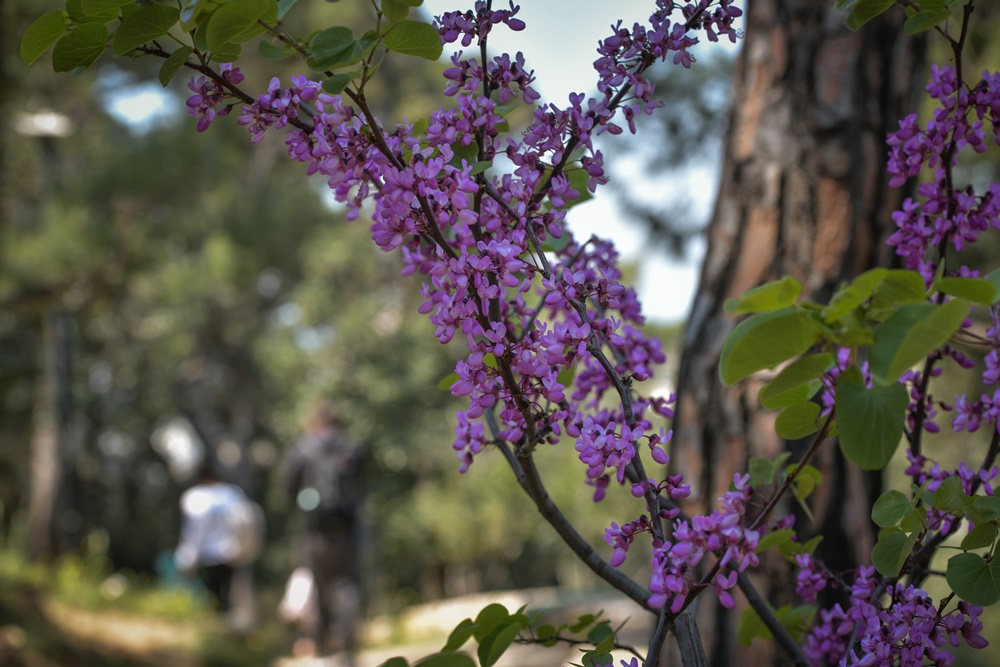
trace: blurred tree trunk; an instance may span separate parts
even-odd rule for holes
[[[42,372],[37,382],[31,455],[31,490],[28,521],[28,553],[31,558],[51,558],[70,547],[68,534],[78,528],[77,515],[73,495],[75,485],[71,476],[73,468],[70,458],[74,404],[72,390],[72,322],[66,309],[59,305],[48,307],[42,326],[43,334]]]
[[[685,334],[678,378],[678,406],[672,462],[693,486],[691,511],[703,511],[725,492],[737,471],[745,471],[749,457],[773,458],[787,446],[772,433],[775,413],[763,411],[756,397],[760,384],[752,381],[727,389],[718,379],[717,364],[723,341],[737,321],[723,312],[723,302],[752,287],[788,274],[802,282],[804,298],[826,300],[840,283],[869,268],[892,261],[892,253],[885,243],[891,224],[890,212],[899,206],[903,193],[886,187],[884,139],[903,113],[915,109],[922,74],[923,42],[902,32],[903,12],[895,11],[853,34],[844,27],[845,14],[833,11],[833,0],[755,0],[747,4],[746,40],[736,66],[720,189],[708,231],[708,248]],[[823,471],[826,482],[811,501],[816,523],[799,520],[799,534],[824,533],[832,566],[846,568],[869,557],[874,531],[868,516],[871,501],[879,493],[880,477],[844,467],[834,446],[825,446],[815,464]],[[699,621],[714,665],[767,663],[769,647],[736,648],[737,617],[707,599],[699,606]],[[791,602],[777,598],[782,588],[788,596],[789,569],[777,562],[757,582],[773,603]]]

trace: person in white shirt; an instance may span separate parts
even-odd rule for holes
[[[240,549],[238,536],[233,533],[230,518],[232,508],[245,501],[246,496],[238,486],[221,482],[207,462],[198,473],[196,484],[181,494],[180,505],[182,515],[181,538],[175,553],[175,557],[179,570],[187,576],[198,574],[212,598],[213,605],[220,611],[228,611],[230,605],[229,593],[234,571],[233,563]]]

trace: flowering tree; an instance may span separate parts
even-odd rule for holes
[[[21,57],[32,63],[52,46],[56,71],[86,70],[110,46],[115,55],[162,57],[161,83],[185,68],[196,70],[187,104],[200,132],[241,104],[239,119],[255,143],[268,131],[285,128],[289,156],[324,178],[351,218],[370,217],[373,242],[398,254],[405,274],[422,278],[423,306],[441,343],[465,343],[469,354],[456,365],[450,391],[469,400],[458,416],[454,449],[464,472],[485,448],[497,449],[544,519],[590,569],[658,619],[647,649],[623,665],[658,665],[668,632],[675,631],[685,664],[707,664],[689,609],[708,590],[730,608],[738,586],[752,608],[744,617],[745,636],[772,636],[795,664],[950,664],[949,644],[982,647],[980,611],[1000,599],[1000,571],[993,558],[1000,508],[993,495],[999,394],[941,402],[929,384],[949,360],[970,370],[978,365],[957,344],[986,348],[985,385],[999,382],[1000,276],[956,265],[955,253],[998,222],[1000,185],[981,193],[956,182],[955,167],[963,149],[986,150],[989,123],[1000,144],[1000,74],[967,84],[960,62],[974,2],[904,1],[911,32],[934,29],[953,47],[954,66],[935,68],[927,91],[941,106],[926,127],[910,115],[889,139],[893,186],[929,172],[929,178],[893,217],[899,228],[890,240],[908,269],[874,268],[845,285],[825,305],[801,298],[801,283],[790,276],[754,288],[726,305],[730,315],[748,315],[725,340],[718,369],[723,383],[734,384],[767,369],[781,369],[758,393],[765,408],[778,410],[777,435],[812,441],[797,463],[757,459],[703,515],[686,516],[677,504],[692,493],[681,472],[668,469],[672,400],[644,395],[640,387],[665,358],[658,342],[645,336],[636,292],[623,285],[611,241],[573,238],[564,225],[567,211],[608,180],[595,137],[635,130],[635,117],[656,111],[646,70],[661,59],[689,68],[696,41],[740,38],[732,23],[742,13],[733,0],[657,1],[647,25],[618,26],[597,46],[597,96],[571,95],[567,107],[540,103],[522,54],[490,57],[486,46],[493,29],[523,29],[514,4],[498,9],[481,0],[470,10],[444,13],[432,25],[407,18],[417,0],[375,1],[375,26],[360,37],[337,25],[300,40],[282,22],[296,0],[191,0],[181,3],[74,0],[36,20],[22,40]],[[835,436],[847,459],[866,470],[889,466],[902,439],[908,441],[910,489],[888,491],[873,505],[872,518],[882,529],[870,565],[853,572],[832,571],[812,557],[817,541],[798,541],[793,517],[776,512],[788,494],[804,502],[820,480],[809,460]],[[421,665],[475,665],[459,648],[475,637],[480,665],[489,667],[514,640],[550,645],[565,641],[585,642],[584,664],[608,664],[616,631],[592,616],[558,629],[527,613],[490,606],[458,626],[441,652]],[[364,93],[384,57],[396,54],[437,59],[446,43],[472,50],[453,55],[443,92],[454,100],[422,121],[387,127],[375,117]],[[636,516],[608,518],[608,556],[582,538],[549,496],[535,462],[571,440],[595,502],[621,489],[637,498]],[[923,443],[947,410],[957,431],[991,426],[995,435],[982,461],[948,470],[933,462]],[[273,58],[300,57],[319,80],[299,75],[256,96],[244,90],[238,60],[243,44],[261,37],[261,52]],[[747,575],[767,550],[776,550],[801,568],[796,587],[804,605],[775,610],[756,592]],[[936,601],[918,586],[932,573],[930,560],[947,538],[967,530],[944,573],[951,593]],[[894,0],[839,0],[853,30],[893,7]],[[636,582],[617,569],[640,542],[649,552],[649,582]],[[815,610],[816,593],[828,585],[851,591],[852,607]],[[505,116],[518,105],[533,109],[528,129],[513,133]],[[975,325],[984,312],[991,322],[983,331]]]

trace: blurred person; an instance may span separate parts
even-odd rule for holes
[[[328,401],[320,400],[313,406],[303,435],[288,452],[285,459],[287,492],[300,511],[303,529],[298,544],[300,562],[312,575],[313,597],[316,607],[313,622],[300,623],[300,636],[295,649],[297,654],[317,653],[322,654],[343,652],[349,666],[354,664],[357,625],[360,608],[358,516],[361,504],[360,465],[360,449],[341,430],[342,424]],[[303,620],[308,621],[310,616],[304,613]]]
[[[198,575],[211,597],[213,606],[221,612],[229,612],[232,606],[231,591],[235,573],[245,571],[259,556],[263,543],[263,511],[237,486],[222,481],[207,460],[201,467],[196,477],[196,483],[183,493],[180,500],[182,517],[180,542],[174,555],[178,569],[187,577]]]

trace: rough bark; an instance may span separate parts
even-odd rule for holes
[[[674,428],[673,463],[693,486],[691,511],[703,511],[725,492],[736,471],[744,471],[750,456],[773,458],[787,446],[773,432],[774,413],[763,411],[756,397],[759,381],[728,388],[718,380],[717,364],[723,342],[738,320],[723,313],[723,301],[762,283],[790,274],[804,284],[803,298],[826,300],[840,283],[873,266],[891,261],[891,250],[884,243],[902,194],[886,186],[884,138],[905,111],[915,109],[923,54],[922,42],[907,37],[902,30],[902,12],[895,12],[853,34],[844,27],[844,13],[832,11],[833,0],[753,0],[747,8],[746,40],[736,67],[720,189],[708,232],[708,248],[685,334],[678,380],[678,416]],[[842,566],[867,558],[873,543],[868,500],[878,491],[879,479],[837,463],[837,450],[827,445],[819,463],[827,482],[813,502],[816,524],[799,523],[800,532],[825,532],[827,544],[836,545]],[[713,603],[701,604],[699,618],[713,664],[762,664],[768,659],[759,646],[737,657],[735,635],[736,618]],[[787,590],[789,571],[779,567],[776,583]]]

